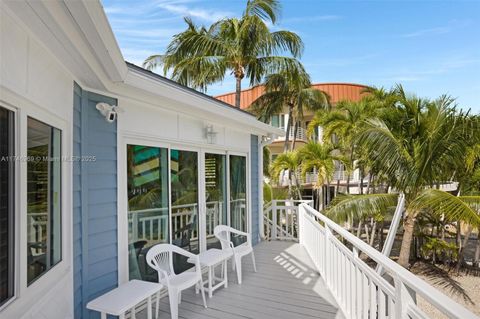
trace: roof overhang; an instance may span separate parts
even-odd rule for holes
[[[148,97],[152,105],[164,108],[170,108],[187,113],[203,114],[203,118],[207,117],[241,130],[260,135],[283,136],[283,131],[261,122],[247,112],[232,107],[209,96],[188,88],[136,66],[130,65],[125,62],[117,42],[101,4],[99,0],[63,0],[61,1],[2,1],[14,13],[60,62],[65,68],[84,88],[100,92],[109,92],[114,95],[127,97],[126,92],[130,92],[134,98],[140,99]]]

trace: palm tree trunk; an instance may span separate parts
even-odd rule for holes
[[[374,241],[376,233],[377,222],[375,220],[373,223],[370,239],[370,246],[372,246],[373,248],[374,242]]]
[[[464,260],[465,249],[468,243],[470,237],[471,231],[472,233],[473,227],[470,225],[468,225],[468,227],[464,237],[462,247],[460,247],[458,257],[458,261],[456,267],[457,274],[459,272]]]
[[[330,187],[330,183],[328,180],[327,183],[326,188],[327,186],[326,193],[326,201],[327,205],[329,205],[331,201]]]
[[[362,224],[362,219],[360,219],[359,222],[357,229],[356,235],[359,239],[361,235],[362,226],[363,222]]]
[[[359,194],[362,195],[363,195],[363,182],[364,178],[363,174],[363,170],[361,167],[359,170],[360,179],[359,182]]]
[[[370,190],[372,182],[373,175],[370,171],[368,182],[367,183],[366,194],[370,194]]]
[[[295,146],[297,138],[298,125],[298,121],[295,120],[295,122],[293,130],[293,139],[291,147],[291,151],[293,151],[295,148]]]
[[[350,172],[347,171],[347,175],[346,186],[346,190],[347,194],[350,194],[350,184],[349,186],[350,178]]]
[[[337,180],[336,185],[335,196],[338,196],[340,184],[340,180],[338,177]]]
[[[235,101],[235,106],[238,108],[240,108],[241,104],[241,85],[242,77],[236,76],[236,84]]]
[[[415,220],[414,212],[406,210],[407,215],[404,220],[403,225],[404,231],[401,246],[398,262],[400,265],[406,268],[409,266],[410,253],[413,236],[414,232]]]
[[[284,149],[284,153],[286,153],[288,151],[289,137],[291,126],[292,116],[293,110],[293,106],[291,105],[289,105],[288,119],[287,123],[285,140]]]
[[[474,266],[480,267],[480,229],[477,237],[476,247],[474,257]]]

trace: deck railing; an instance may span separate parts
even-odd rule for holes
[[[416,298],[420,297],[449,318],[468,319],[478,318],[467,309],[452,300],[401,266],[308,205],[303,202],[298,208],[299,241],[305,248],[312,260],[340,307],[348,318],[413,318],[429,318],[417,305]],[[375,270],[374,266],[379,266],[385,273],[380,274]],[[369,265],[364,260],[370,260]]]
[[[311,204],[313,201],[305,200],[273,200],[264,207],[264,235],[267,240],[289,240],[298,241],[298,211],[299,207],[298,205],[302,203]]]

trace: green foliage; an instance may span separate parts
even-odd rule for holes
[[[387,213],[397,204],[398,194],[365,194],[363,195],[340,195],[336,197],[326,211],[326,213],[329,217],[338,222],[345,222],[348,220],[357,220],[362,219],[368,216],[375,216],[377,220],[382,220]]]
[[[226,74],[232,74],[236,79],[240,80],[247,76],[251,86],[260,83],[265,75],[280,72],[304,72],[303,67],[297,59],[301,56],[303,49],[303,42],[297,34],[286,30],[270,31],[267,23],[276,23],[280,8],[279,2],[275,0],[249,0],[243,15],[239,18],[226,18],[216,22],[208,27],[195,25],[190,18],[185,18],[186,30],[174,36],[164,55],[152,55],[145,60],[144,67],[150,70],[161,66],[165,75],[170,74],[173,80],[187,86],[205,91],[208,85],[223,80]],[[280,55],[286,53],[291,56]]]
[[[450,243],[444,240],[438,238],[430,237],[426,237],[426,242],[422,245],[421,250],[422,254],[424,258],[431,259],[435,262],[437,260],[437,256],[444,254],[448,256],[452,261],[458,257],[458,249],[455,243]]]

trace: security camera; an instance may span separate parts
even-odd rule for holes
[[[120,111],[118,107],[117,106],[113,106],[103,102],[101,103],[97,103],[96,107],[99,112],[104,116],[107,121],[107,122],[111,123],[115,121],[117,117],[117,113]]]

